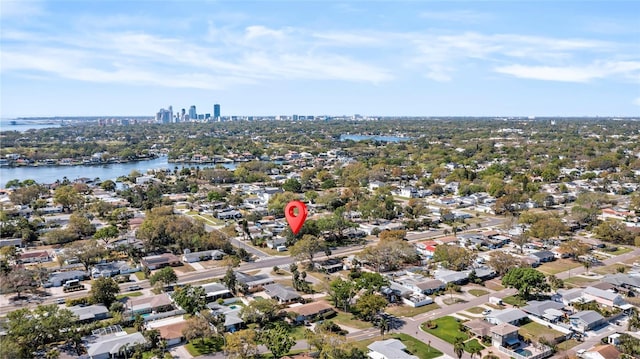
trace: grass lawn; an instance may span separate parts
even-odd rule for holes
[[[305,339],[305,331],[307,328],[307,327],[300,325],[302,326],[296,326],[292,328],[290,332],[289,332],[292,337],[297,340]]]
[[[365,329],[370,328],[373,326],[371,323],[359,320],[354,317],[353,314],[340,311],[336,311],[337,313],[335,316],[329,319],[330,320],[337,324],[339,324],[353,328],[360,329]]]
[[[618,264],[608,265],[610,266],[597,267],[593,269],[590,269],[590,271],[600,274],[613,274],[617,273],[617,269],[621,267],[624,267],[628,271],[629,267],[621,263],[616,263]]]
[[[541,265],[536,269],[543,273],[548,275],[555,274],[566,271],[570,269],[577,268],[581,266],[581,264],[569,259],[559,259],[552,262],[545,263]]]
[[[464,343],[464,349],[465,351],[470,353],[472,348],[478,348],[481,350],[485,348],[482,344],[479,343],[477,339],[473,339]]]
[[[464,309],[468,312],[474,314],[481,314],[485,309],[481,307],[471,307],[473,308]]]
[[[547,327],[547,326],[540,324],[536,322],[531,322],[524,325],[520,326],[519,331],[522,336],[529,339],[533,341],[537,341],[541,337],[546,337],[550,339],[562,336],[562,333],[553,329]]]
[[[146,279],[144,273],[145,272],[136,272],[134,273],[138,280],[144,280]]]
[[[604,252],[615,256],[625,254],[630,252],[634,250],[633,249],[628,247],[618,246],[617,250],[612,252]]]
[[[564,280],[565,285],[566,285],[572,288],[575,287],[580,287],[589,283],[596,281],[596,279],[587,278],[580,276],[573,276],[575,277],[571,277]]]
[[[132,292],[124,294],[121,294],[116,296],[116,300],[118,300],[122,299],[126,297],[138,297],[143,295],[143,293],[138,291],[139,292]]]
[[[561,351],[565,351],[570,349],[578,345],[579,343],[574,339],[570,339],[558,344],[558,350]]]
[[[210,353],[214,353],[221,350],[223,343],[221,338],[208,338],[203,341],[200,339],[196,339],[186,344],[185,347],[190,354],[195,357],[201,355]]]
[[[407,346],[407,351],[421,359],[430,359],[442,356],[443,353],[438,350],[411,336],[403,333],[399,333],[397,334],[392,334],[391,337],[398,339]]]
[[[441,339],[446,341],[451,344],[453,344],[456,338],[461,338],[466,341],[468,338],[467,334],[464,333],[459,330],[459,322],[456,318],[449,316],[445,316],[434,320],[437,326],[432,329],[428,329],[424,322],[421,326],[423,330],[436,336]]]
[[[482,296],[488,294],[490,292],[482,289],[471,289],[467,292],[470,294],[477,297]]]
[[[494,280],[489,281],[485,282],[485,287],[495,291],[499,291],[504,289],[504,287]]]
[[[427,305],[416,308],[404,305],[400,306],[396,306],[388,307],[384,310],[388,313],[398,317],[412,317],[424,313],[440,308],[438,304],[434,303]]]
[[[514,296],[509,296],[502,299],[503,303],[504,303],[520,307],[526,306],[527,304],[525,300],[520,297],[516,295],[512,295]]]

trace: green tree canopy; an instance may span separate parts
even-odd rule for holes
[[[544,274],[533,268],[517,268],[512,268],[502,277],[502,284],[505,286],[515,288],[519,291],[519,295],[525,300],[529,300],[532,294],[542,293],[549,290],[549,285]]]

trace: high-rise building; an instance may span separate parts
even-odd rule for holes
[[[220,105],[218,104],[214,104],[213,115],[213,116],[215,119],[219,119],[221,115],[220,109]]]
[[[194,105],[192,105],[189,110],[189,118],[192,120],[196,120],[197,118],[196,106]]]

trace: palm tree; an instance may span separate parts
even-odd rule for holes
[[[640,313],[638,309],[636,308],[632,308],[629,316],[628,325],[628,330],[631,331],[635,330],[640,329]]]
[[[380,326],[380,333],[382,336],[383,341],[385,332],[389,332],[390,326],[389,320],[385,317],[382,317],[380,320],[379,324]]]
[[[472,346],[469,350],[470,357],[473,358],[477,353],[479,358],[480,357],[481,357],[482,348],[481,348],[477,346]]]
[[[586,271],[587,276],[589,273],[589,269],[591,266],[591,262],[588,260],[584,260],[582,263],[582,264],[584,267]]]
[[[460,337],[456,337],[456,338],[454,342],[454,352],[458,358],[459,359],[461,359],[464,352],[464,339]]]

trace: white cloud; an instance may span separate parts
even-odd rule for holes
[[[496,72],[510,75],[521,78],[551,81],[584,83],[592,80],[621,75],[629,78],[638,77],[640,69],[640,62],[626,61],[620,61],[618,62],[598,62],[588,65],[560,66],[554,67],[550,66],[514,65],[502,66],[494,68]]]

